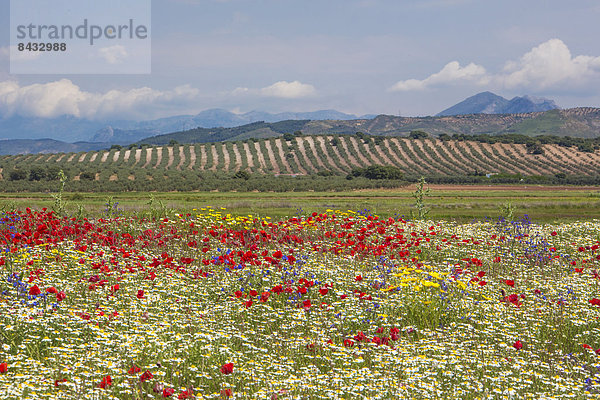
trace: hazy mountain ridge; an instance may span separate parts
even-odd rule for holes
[[[226,127],[230,128],[261,121],[268,122],[277,122],[285,120],[307,120],[336,119],[340,120],[357,119],[356,115],[348,114],[333,110],[324,110],[309,112],[294,112],[272,113],[257,111],[253,111],[242,114],[232,112],[222,109],[209,109],[194,115],[181,115],[145,121],[111,120],[102,120],[98,121],[68,116],[49,118],[15,116],[0,118],[0,139],[43,139],[48,138],[72,143],[77,141],[127,143],[131,143],[146,137],[178,131],[182,131],[199,127],[206,128]]]
[[[515,97],[510,100],[506,99],[491,92],[483,92],[470,97],[439,113],[435,116],[446,116],[476,114],[513,114],[537,112],[542,112],[559,108],[553,100],[538,98],[526,95],[521,97]]]
[[[76,152],[107,148],[112,144],[144,143],[149,144],[166,144],[173,140],[182,143],[200,143],[243,140],[250,138],[267,138],[300,131],[304,134],[354,134],[358,132],[375,135],[396,136],[405,136],[414,130],[421,130],[433,135],[451,134],[465,134],[469,135],[513,133],[531,136],[542,135],[549,135],[591,138],[600,137],[600,108],[584,107],[564,110],[556,109],[544,112],[509,114],[478,114],[431,117],[402,117],[387,115],[380,115],[372,119],[336,120],[289,120],[272,123],[262,121],[229,128],[199,128],[158,135],[152,134],[142,139],[118,142],[113,140],[95,143],[83,142],[74,144],[54,141],[43,144],[35,140],[26,141],[0,140],[0,154],[9,154],[66,151]],[[111,127],[113,136],[116,130]]]

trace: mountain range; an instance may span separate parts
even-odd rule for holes
[[[235,127],[203,128],[186,129],[171,133],[152,136],[122,144],[134,143],[141,144],[167,144],[174,140],[180,143],[203,143],[223,141],[236,141],[254,138],[267,138],[300,131],[306,135],[327,135],[364,133],[373,135],[394,136],[406,136],[413,131],[423,131],[434,136],[445,134],[451,135],[456,134],[472,135],[487,134],[491,135],[510,133],[532,136],[541,135],[549,135],[594,138],[600,137],[600,108],[553,109],[549,111],[511,114],[476,114],[430,117],[402,117],[387,115],[381,115],[371,118],[344,120],[288,120],[270,123],[260,121]],[[10,154],[47,152],[74,152],[105,149],[116,143],[112,141],[104,142],[87,142],[67,143],[54,140],[43,140],[22,139],[18,140],[0,140],[0,154]]]
[[[323,110],[311,112],[298,112],[271,113],[256,111],[240,114],[221,109],[209,109],[194,115],[181,115],[145,121],[109,120],[94,121],[70,116],[62,116],[54,118],[25,117],[17,115],[6,118],[0,120],[0,139],[35,139],[50,138],[72,143],[80,141],[97,142],[109,142],[117,144],[128,144],[150,136],[196,128],[235,127],[259,121],[272,122],[287,120],[345,120],[358,119],[356,115],[348,114],[333,110]],[[374,115],[361,117],[371,119]]]
[[[553,100],[538,98],[526,95],[521,97],[515,97],[510,100],[488,91],[474,95],[447,109],[437,114],[436,116],[469,115],[470,114],[515,114],[547,111],[559,108]]]
[[[69,116],[61,116],[54,118],[26,117],[17,115],[0,119],[0,139],[52,139],[70,143],[81,142],[124,144],[133,143],[148,137],[199,128],[232,128],[258,122],[272,123],[289,120],[340,121],[373,119],[375,115],[358,116],[333,110],[323,110],[311,112],[292,112],[272,113],[257,111],[242,113],[234,113],[227,110],[215,108],[203,111],[195,115],[180,115],[145,121],[117,120],[91,120]],[[512,114],[545,111],[558,108],[552,100],[534,98],[529,96],[517,97],[509,100],[489,92],[483,92],[469,98],[439,113],[438,116],[477,114]]]

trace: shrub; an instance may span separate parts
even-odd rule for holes
[[[46,178],[47,174],[46,169],[40,166],[33,166],[29,172],[29,180],[32,181],[39,181]]]
[[[249,172],[242,170],[241,170],[237,172],[233,175],[234,180],[235,179],[240,179],[249,180],[251,176]]]
[[[429,137],[429,135],[428,133],[421,130],[414,130],[409,133],[409,138],[412,139],[425,139]]]
[[[18,181],[27,179],[28,175],[28,173],[26,170],[16,169],[12,171],[11,171],[9,175],[9,179],[12,181]]]
[[[368,179],[375,180],[385,179],[392,180],[400,180],[404,179],[404,175],[403,171],[396,167],[392,166],[373,165],[365,168],[357,168],[353,169],[350,175],[354,177],[364,177]]]

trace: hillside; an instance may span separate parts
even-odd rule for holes
[[[335,175],[344,177],[354,169],[377,165],[389,165],[398,167],[409,177],[425,176],[434,179],[449,177],[481,176],[487,174],[519,174],[523,176],[577,176],[594,178],[600,174],[600,152],[589,153],[579,152],[577,148],[546,144],[542,145],[544,154],[529,154],[524,144],[490,143],[430,139],[382,138],[325,135],[321,136],[298,136],[289,141],[279,137],[257,140],[253,139],[244,141],[162,146],[44,155],[0,156],[0,171],[5,191],[20,183],[10,178],[12,171],[26,171],[20,178],[28,191],[37,184],[55,187],[51,182],[47,183],[50,174],[62,169],[66,171],[72,181],[80,181],[79,190],[86,190],[83,181],[99,188],[106,183],[119,184],[120,190],[149,190],[159,181],[171,190],[193,190],[198,181],[210,176],[229,178],[238,171],[246,171],[251,176],[282,176]],[[41,182],[31,181],[31,170],[42,171]]]
[[[432,117],[402,117],[386,115],[380,115],[372,119],[340,120],[299,120],[270,123],[259,122],[234,128],[196,129],[150,137],[140,140],[139,143],[158,144],[167,144],[174,140],[183,143],[204,143],[225,140],[236,140],[253,137],[262,138],[276,136],[281,133],[299,131],[307,135],[338,134],[351,134],[361,132],[372,135],[405,136],[414,130],[421,130],[434,135],[449,134],[447,135],[460,134],[472,135],[487,134],[494,135],[506,133],[524,134],[528,136],[549,135],[591,138],[600,137],[600,108],[576,108],[570,109],[518,114],[478,114]]]

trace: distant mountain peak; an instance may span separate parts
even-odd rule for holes
[[[526,95],[509,100],[486,90],[486,92],[482,92],[470,97],[455,105],[437,114],[437,116],[445,116],[475,114],[507,114],[511,113],[516,114],[523,113],[547,111],[559,108],[553,100]]]

